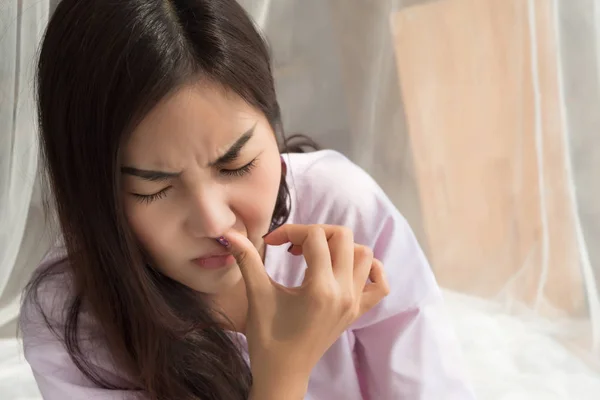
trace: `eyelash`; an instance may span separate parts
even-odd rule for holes
[[[154,201],[164,197],[169,189],[172,187],[170,186],[154,194],[146,195],[137,194],[135,193],[133,194],[136,198],[140,202],[148,204]]]
[[[247,174],[256,166],[256,162],[258,158],[255,158],[247,164],[241,167],[241,168],[231,170],[225,169],[223,169],[219,172],[222,174],[229,177],[239,177],[243,176]]]
[[[250,172],[256,165],[257,157],[250,162],[240,168],[231,170],[223,169],[219,172],[223,175],[227,177],[240,177],[244,176]],[[165,197],[167,193],[171,188],[170,186],[154,194],[146,195],[134,194],[138,201],[147,204]]]

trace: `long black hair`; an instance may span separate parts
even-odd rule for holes
[[[97,386],[109,389],[121,388],[97,371],[82,349],[79,329],[82,306],[88,308],[101,329],[103,340],[118,368],[132,383],[131,389],[143,390],[149,399],[246,399],[251,385],[251,374],[236,344],[218,325],[213,311],[190,289],[148,268],[141,250],[127,224],[121,200],[119,162],[123,143],[142,118],[162,99],[185,85],[201,80],[209,81],[235,93],[265,115],[277,137],[282,151],[302,151],[305,144],[314,145],[297,136],[284,141],[280,109],[276,97],[269,53],[266,43],[243,8],[235,0],[61,0],[50,21],[42,43],[37,73],[37,94],[42,155],[52,205],[57,213],[67,252],[66,262],[52,266],[66,265],[73,284],[73,295],[66,306],[64,324],[58,329],[46,318],[46,323],[64,343],[73,362]],[[289,191],[283,175],[272,220],[272,228],[284,223],[289,215]],[[27,288],[26,297],[39,306],[38,289],[44,280],[57,271],[51,267],[38,273]]]

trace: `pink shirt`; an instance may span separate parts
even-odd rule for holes
[[[465,377],[460,347],[445,313],[441,294],[429,265],[408,224],[370,176],[339,153],[328,150],[311,153],[285,155],[288,166],[287,178],[292,196],[292,212],[288,222],[304,224],[322,223],[348,226],[353,230],[356,242],[371,247],[376,257],[382,261],[389,281],[391,292],[381,303],[349,327],[325,354],[312,372],[306,399],[317,400],[343,399],[348,400],[471,400],[474,395]],[[21,319],[25,356],[31,367],[43,397],[48,400],[112,400],[143,397],[143,393],[110,391],[97,388],[79,372],[58,340],[45,328],[34,308],[25,303]],[[285,246],[267,248],[265,267],[274,280],[287,286],[296,286],[301,283],[305,264],[302,257],[294,257],[287,253]],[[43,287],[41,298],[47,310],[58,317],[66,282],[55,282]],[[118,380],[119,373],[111,368],[102,349],[95,349],[94,361],[110,376]],[[245,339],[242,334],[237,334],[245,349]]]

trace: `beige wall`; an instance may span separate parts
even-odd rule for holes
[[[534,17],[530,23],[527,0],[442,0],[408,8],[393,14],[392,21],[399,78],[414,157],[430,258],[441,286],[486,297],[508,293],[530,305],[534,304],[540,283],[548,306],[572,314],[585,313],[585,305],[567,187],[561,126],[557,72],[557,57],[551,4],[550,0],[534,0]],[[544,243],[548,244],[546,269],[543,255]],[[530,27],[537,38],[533,48]],[[537,68],[531,58],[537,53]]]

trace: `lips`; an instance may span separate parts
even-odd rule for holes
[[[195,258],[195,260],[205,259],[206,258],[216,257],[228,255],[232,254],[226,251],[215,251],[213,252],[207,253],[207,254],[200,257]]]
[[[227,253],[214,253],[207,256],[200,257],[193,260],[193,263],[203,268],[209,269],[213,269],[222,268],[230,265],[235,263],[235,259],[231,254]]]

